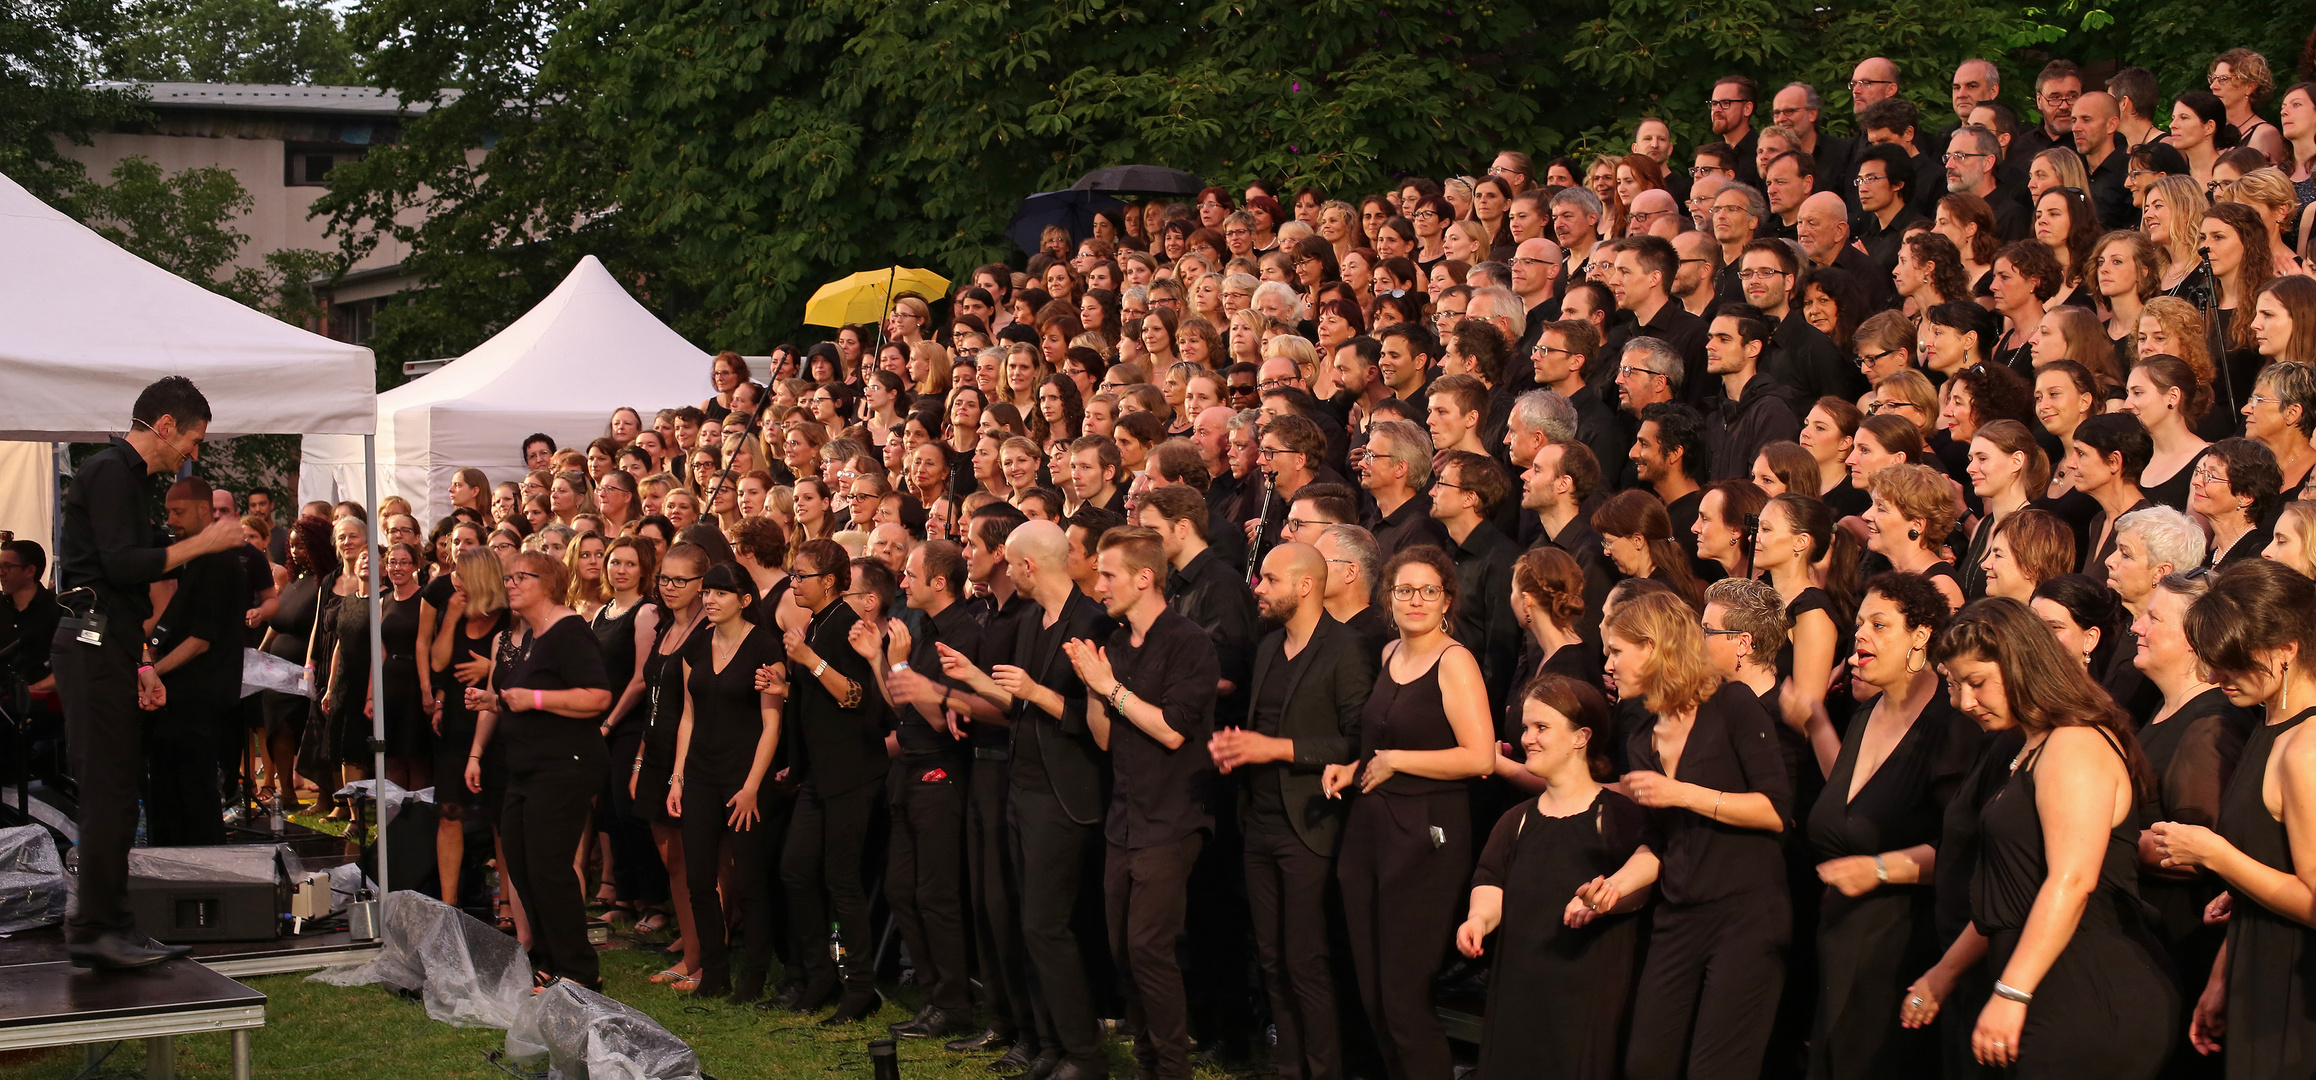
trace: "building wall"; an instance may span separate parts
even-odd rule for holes
[[[281,137],[252,137],[240,134],[144,134],[96,133],[87,147],[58,139],[59,150],[85,166],[92,178],[104,179],[118,162],[130,156],[145,156],[169,173],[208,165],[231,170],[255,203],[235,224],[248,238],[235,262],[237,266],[262,267],[265,254],[282,249],[302,248],[335,251],[340,241],[324,234],[326,219],[307,217],[314,201],[328,191],[322,186],[292,186],[284,182],[290,143]],[[354,272],[393,265],[408,257],[407,246],[386,235],[369,254],[349,269]]]

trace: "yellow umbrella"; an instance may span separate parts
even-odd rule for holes
[[[803,320],[806,324],[831,327],[863,323],[881,325],[890,308],[892,298],[903,293],[915,293],[931,302],[943,298],[949,285],[949,280],[927,269],[897,267],[860,272],[820,287],[808,301]]]

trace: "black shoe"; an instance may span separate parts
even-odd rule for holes
[[[803,983],[791,983],[782,987],[776,995],[756,1003],[754,1007],[761,1011],[783,1010],[794,1011],[800,1002],[805,989]]]
[[[1011,1080],[1020,1080],[1024,1078],[1031,1080],[1045,1080],[1064,1066],[1066,1060],[1064,1052],[1058,1048],[1051,1048],[1041,1052],[1031,1059],[1026,1071],[1013,1074]]]
[[[824,982],[814,981],[806,984],[799,988],[792,1010],[799,1013],[809,1013],[816,1012],[827,1004],[840,988],[834,981]]]
[[[922,1007],[908,1020],[898,1021],[888,1025],[888,1031],[898,1034],[899,1030],[925,1018],[930,1013],[936,1008],[929,1003]]]
[[[944,1044],[945,1049],[952,1052],[980,1052],[1018,1047],[1015,1036],[992,1029],[988,1029],[976,1034],[951,1040]]]
[[[893,1026],[891,1030],[894,1035],[901,1038],[937,1038],[971,1030],[969,1016],[947,1012],[935,1007],[929,1006],[908,1023]]]
[[[987,1066],[987,1072],[1009,1077],[1026,1074],[1039,1056],[1030,1043],[1016,1042],[999,1058]],[[958,1042],[964,1042],[969,1040],[958,1040],[948,1045],[955,1047]]]
[[[863,991],[850,991],[846,992],[835,1012],[818,1022],[823,1026],[836,1026],[854,1023],[873,1015],[882,1008],[883,998],[878,991],[872,989]]]
[[[1109,1074],[1107,1064],[1103,1062],[1093,1062],[1065,1061],[1049,1073],[1036,1074],[1040,1080],[1107,1080]]]
[[[150,966],[189,955],[191,947],[162,944],[135,930],[106,931],[90,941],[67,944],[66,949],[71,966],[106,970],[123,970]]]

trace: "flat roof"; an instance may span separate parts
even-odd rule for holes
[[[130,82],[102,82],[94,85],[107,88],[137,87],[146,90],[150,107],[243,110],[250,111],[391,116],[401,111],[396,92],[370,87],[278,85],[268,84],[224,84],[134,81]],[[429,102],[413,101],[409,110],[412,114],[427,112]],[[444,100],[454,99],[460,91],[442,91]]]

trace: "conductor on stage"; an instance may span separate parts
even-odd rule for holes
[[[162,708],[167,698],[143,626],[152,615],[149,586],[194,557],[226,550],[241,540],[240,524],[231,516],[216,520],[198,534],[166,547],[159,546],[149,509],[150,477],[173,476],[185,461],[196,459],[211,418],[209,402],[188,379],[171,375],[144,388],[133,406],[130,431],[80,465],[65,496],[59,567],[60,598],[69,610],[54,639],[52,663],[66,718],[69,760],[79,785],[79,867],[77,895],[67,923],[67,952],[74,966],[104,968],[137,968],[184,955],[187,949],[161,945],[135,929],[123,903],[144,763],[142,712]]]

